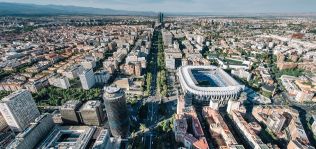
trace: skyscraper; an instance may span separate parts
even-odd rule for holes
[[[13,93],[6,97],[4,97],[0,103],[0,110],[4,118],[11,129],[15,132],[21,132],[27,128],[30,124],[32,122],[39,116],[40,116],[40,113],[34,101],[30,92],[26,90],[20,90]]]
[[[104,96],[104,103],[105,103],[108,120],[111,132],[114,137],[119,137],[123,138],[127,137],[127,136],[129,132],[129,118],[126,103],[125,94],[120,88],[112,86],[108,87],[105,87]]]
[[[160,12],[158,15],[159,21],[159,23],[163,23],[164,19],[164,14]]]

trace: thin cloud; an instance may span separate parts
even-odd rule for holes
[[[107,8],[124,10],[143,11],[153,11],[176,12],[233,12],[266,13],[273,12],[280,13],[284,12],[285,13],[315,12],[316,12],[316,0],[0,0],[0,1],[22,3],[46,4],[65,5],[70,5],[90,7],[103,8]]]

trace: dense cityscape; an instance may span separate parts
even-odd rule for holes
[[[316,143],[316,18],[305,16],[263,16],[249,17],[168,15],[164,13],[158,13],[153,16],[115,15],[111,16],[93,15],[21,16],[0,16],[0,148],[9,149],[125,149],[214,149],[315,149]]]

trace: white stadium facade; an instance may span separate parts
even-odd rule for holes
[[[242,91],[244,90],[245,86],[238,83],[238,82],[222,69],[215,66],[183,66],[178,69],[178,74],[181,85],[185,95],[192,98],[192,103],[199,103],[203,105],[209,105],[215,102],[222,106],[227,104],[228,100],[233,99],[237,99]]]

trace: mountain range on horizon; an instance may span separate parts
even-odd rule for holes
[[[0,2],[0,16],[18,16],[39,15],[43,16],[48,15],[138,15],[143,16],[141,15],[150,16],[158,14],[154,12],[130,11],[122,10],[118,10],[106,8],[100,8],[84,7],[74,6],[52,5],[40,5],[34,4],[18,3],[14,3]]]
[[[0,2],[0,16],[43,16],[66,15],[121,15],[134,16],[132,15],[139,16],[156,16],[159,12],[141,11],[137,11],[119,10],[107,8],[99,8],[87,7],[75,6],[53,5],[41,5],[25,3],[18,3]],[[316,17],[316,13],[301,13],[297,14],[287,13],[251,13],[253,14],[247,13],[234,13],[234,14],[222,12],[185,12],[181,12],[175,13],[177,12],[169,13],[167,11],[166,15],[220,15],[229,16],[227,15],[236,16],[309,16]]]

